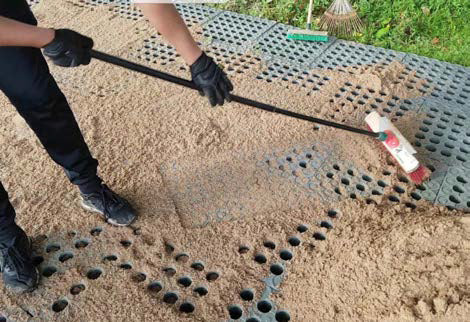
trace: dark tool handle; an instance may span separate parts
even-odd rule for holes
[[[344,130],[377,138],[381,135],[377,133],[325,120],[297,113],[276,107],[272,105],[259,102],[246,98],[235,95],[231,95],[231,100],[243,104],[256,108],[275,113],[281,114],[295,118],[300,119],[319,124]],[[161,79],[177,84],[196,90],[201,90],[193,82],[167,73],[152,69],[148,67],[117,57],[98,51],[92,49],[91,54],[93,58],[115,65]]]

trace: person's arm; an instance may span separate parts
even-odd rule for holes
[[[142,3],[140,4],[136,4],[142,11],[149,20],[152,25],[161,33],[163,37],[169,41],[188,65],[192,65],[202,53],[202,52],[191,35],[184,21],[181,17],[173,4],[156,4]]]
[[[0,17],[0,46],[20,46],[41,48],[53,41],[56,32],[52,29],[42,28],[27,24],[1,16]]]
[[[205,54],[199,47],[173,4],[159,4],[141,3],[136,5],[142,10],[144,14],[165,39],[169,41],[176,50],[190,67],[192,81],[201,89],[201,93],[208,98],[212,106],[219,105],[223,105],[225,101],[231,101],[230,93],[233,89],[233,85],[220,67],[215,63],[213,59]]]
[[[93,40],[72,30],[64,29],[60,29],[56,30],[52,29],[38,27],[20,22],[15,20],[0,16],[0,46],[36,47],[44,49],[44,55],[50,58],[54,64],[65,67],[73,67],[81,65],[87,65],[91,59],[91,50],[93,46]]]

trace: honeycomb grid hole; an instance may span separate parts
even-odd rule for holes
[[[290,321],[291,318],[289,312],[285,310],[280,310],[275,313],[275,320],[278,322],[286,322]]]
[[[329,230],[334,228],[332,227],[334,227],[332,222],[329,220],[322,220],[319,225],[321,228],[325,228]]]
[[[271,311],[273,307],[272,303],[270,301],[266,300],[263,300],[257,303],[257,309],[262,313],[267,313]]]
[[[93,268],[89,270],[88,270],[86,274],[87,278],[91,280],[95,280],[99,278],[103,273],[103,270],[100,268]]]
[[[263,264],[267,262],[267,259],[265,255],[261,253],[257,253],[254,257],[254,261],[258,263],[259,264]]]
[[[274,242],[267,240],[269,241],[265,241],[263,244],[264,247],[268,249],[273,250],[276,248],[276,244]]]
[[[75,247],[75,248],[80,249],[86,248],[90,243],[90,240],[88,239],[82,239],[78,240],[74,243]]]
[[[304,233],[308,230],[308,226],[303,224],[302,224],[297,227],[297,231],[300,233]]]
[[[187,288],[185,287],[189,287],[192,283],[192,279],[188,276],[185,276],[178,278],[177,283],[181,286]]]
[[[84,284],[80,283],[81,284],[76,284],[72,286],[71,286],[70,290],[70,294],[75,296],[76,295],[80,294],[82,292],[86,289],[86,286]]]
[[[217,272],[211,271],[213,272],[208,272],[206,275],[206,280],[210,282],[213,282],[217,280],[220,276],[221,275]]]
[[[61,312],[66,309],[69,304],[68,300],[65,298],[58,300],[53,303],[51,308],[53,312],[57,313]]]
[[[175,304],[178,300],[179,298],[178,293],[170,291],[170,292],[165,293],[163,297],[163,302],[167,303],[168,304]]]
[[[296,247],[300,245],[301,244],[301,240],[298,238],[294,236],[290,237],[289,237],[287,241],[288,241],[288,242],[291,246]]]
[[[179,262],[184,263],[188,262],[189,258],[189,254],[185,253],[180,253],[175,256],[175,261]]]
[[[146,274],[143,272],[136,272],[132,274],[131,279],[133,282],[138,283],[144,282],[147,278],[147,274]]]
[[[171,277],[175,275],[176,273],[176,269],[173,267],[166,267],[161,270],[164,272],[166,276]]]
[[[118,260],[118,256],[114,254],[109,254],[111,255],[107,255],[103,257],[103,261],[106,261],[111,262],[116,261]]]
[[[194,304],[190,302],[183,302],[180,306],[179,308],[180,312],[187,313],[187,314],[192,313],[194,312],[195,308]]]
[[[61,254],[60,254],[58,258],[59,261],[63,263],[73,258],[74,258],[74,256],[73,252],[65,252]]]
[[[200,261],[195,261],[197,262],[192,263],[190,267],[195,270],[198,271],[203,271],[205,268],[204,263]]]
[[[208,293],[208,288],[204,286],[199,286],[195,288],[194,287],[194,292],[199,296],[201,297],[207,295]]]
[[[42,271],[42,276],[46,277],[47,278],[51,277],[53,275],[58,271],[56,267],[54,266],[46,266]]]
[[[248,246],[242,245],[240,246],[239,247],[238,252],[241,254],[245,254],[249,252],[250,248]]]
[[[280,251],[279,255],[282,260],[286,261],[290,261],[293,257],[293,255],[291,251],[287,249],[284,249]]]
[[[240,319],[243,315],[243,310],[241,306],[237,305],[232,305],[228,307],[228,311],[230,318],[231,319],[236,320]]]
[[[278,276],[283,274],[284,272],[284,267],[280,264],[274,264],[270,266],[270,272],[275,275]]]
[[[250,289],[252,288],[248,289],[244,289],[239,293],[240,297],[243,301],[252,301],[254,298],[255,294],[254,289]]]
[[[154,293],[155,294],[159,292],[163,289],[163,284],[159,281],[154,281],[150,283],[149,283],[147,287],[147,289],[150,293]]]
[[[103,231],[104,230],[100,227],[96,227],[90,230],[90,235],[94,236],[95,237],[99,236]]]
[[[124,248],[128,248],[132,245],[132,241],[127,239],[124,239],[120,241],[120,243]]]
[[[46,246],[46,253],[51,253],[56,252],[61,249],[61,248],[60,244],[56,243],[51,243]]]
[[[254,317],[250,317],[252,318],[249,318],[245,321],[248,322],[261,322],[258,318]]]

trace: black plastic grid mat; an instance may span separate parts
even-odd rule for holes
[[[160,42],[157,36],[152,36],[148,39],[144,39],[144,44],[142,48],[137,49],[137,58],[144,60],[151,63],[157,63],[161,65],[165,65],[171,63],[175,63],[180,56],[172,46],[164,43]]]
[[[456,208],[465,209],[470,210],[470,168],[467,164],[463,166],[453,166],[449,168],[440,188],[440,190],[436,199],[436,204],[444,204]]]
[[[332,109],[330,117],[334,118],[336,112],[339,112],[347,106],[355,110],[359,108],[367,114],[373,111],[375,111],[384,116],[387,116],[391,121],[395,121],[406,114],[410,111],[417,111],[421,108],[422,102],[421,98],[402,99],[397,96],[391,96],[387,93],[381,90],[376,90],[371,88],[367,88],[359,84],[354,84],[350,82],[346,82],[330,100],[330,103],[334,105],[337,109],[336,110]]]
[[[426,184],[420,185],[416,191],[410,194],[406,192],[410,181],[406,176],[397,173],[396,165],[392,163],[384,166],[382,176],[376,177],[367,171],[335,157],[334,149],[329,148],[322,144],[317,144],[310,146],[297,146],[282,152],[274,152],[265,156],[263,160],[259,162],[259,166],[266,169],[274,175],[283,177],[301,186],[310,192],[312,196],[327,201],[338,201],[346,198],[363,200],[369,203],[377,203],[379,199],[385,198],[386,202],[396,204],[401,203],[409,208],[416,209],[416,202],[422,199],[434,201],[438,194],[440,185]],[[445,172],[438,171],[433,168],[433,180],[442,182]],[[392,185],[394,175],[398,177],[399,182]]]
[[[349,68],[349,72],[353,73],[352,69],[365,65],[387,65],[395,61],[402,61],[406,54],[404,53],[366,45],[358,44],[353,42],[341,40],[337,40],[322,53],[311,65],[312,68],[334,69]]]
[[[305,67],[305,66],[289,64],[276,61],[267,62],[266,67],[256,78],[267,82],[271,82],[274,80],[280,80],[284,82],[299,85],[307,91],[307,95],[310,95],[310,92],[316,92],[321,90],[322,86],[326,85],[330,81],[330,77],[322,75]]]
[[[224,11],[208,21],[203,25],[204,29],[204,36],[212,39],[215,44],[232,47],[250,47],[254,40],[276,23],[277,22],[236,13]]]
[[[175,305],[175,309],[184,314],[193,313],[197,307],[197,299],[205,296],[212,291],[211,287],[220,280],[223,275],[200,259],[192,257],[186,251],[176,250],[172,244],[165,244],[160,253],[166,253],[167,260],[162,261],[160,268],[150,271],[141,270],[137,264],[129,260],[125,250],[134,248],[136,240],[130,236],[119,239],[115,241],[119,248],[107,247],[98,251],[96,247],[107,232],[105,228],[98,226],[90,228],[89,233],[79,234],[73,230],[56,235],[40,235],[33,239],[34,249],[32,260],[42,277],[42,283],[47,284],[50,278],[55,278],[68,270],[75,269],[83,270],[83,278],[70,283],[68,288],[61,294],[55,294],[55,299],[48,304],[44,303],[39,304],[34,301],[34,297],[20,306],[32,318],[47,321],[54,319],[70,305],[76,305],[75,296],[87,292],[94,287],[93,282],[115,271],[122,271],[129,275],[130,283],[140,287],[149,297],[161,299],[161,305]],[[141,235],[140,228],[133,228],[133,235]],[[192,294],[182,291],[185,289],[192,290]]]
[[[213,45],[207,45],[205,48],[205,52],[215,60],[224,70],[228,75],[235,73],[244,73],[260,63],[261,59],[247,52],[238,51]],[[145,61],[149,63],[164,65],[171,64],[179,64],[181,70],[190,70],[187,66],[180,58],[180,56],[173,47],[160,41],[155,35],[150,38],[144,40],[144,47],[137,49],[137,58]]]
[[[423,100],[422,111],[426,115],[419,127],[419,129],[415,136],[413,144],[417,147],[422,149],[430,159],[438,160],[450,166],[466,164],[470,164],[470,117],[465,106],[455,103],[448,102],[444,100],[430,97]]]
[[[222,13],[222,11],[206,6],[198,4],[180,3],[175,4],[178,11],[185,21],[188,26],[191,26],[195,24],[202,24],[208,20]]]
[[[461,104],[470,104],[470,69],[460,66],[412,54],[407,54],[403,61],[409,71],[416,71],[416,76],[425,80],[428,82],[430,88],[429,93],[432,97],[439,98],[448,101],[452,101]]]

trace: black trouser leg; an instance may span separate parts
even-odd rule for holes
[[[10,231],[14,230],[15,224],[15,212],[11,204],[8,199],[8,195],[0,181],[0,245],[7,241],[11,239]]]
[[[68,177],[73,184],[83,186],[99,184],[100,180],[97,176],[97,167],[98,163],[91,155],[65,97],[58,87],[49,70],[46,62],[39,49],[27,47],[0,47],[0,89],[6,95],[35,133],[52,159],[64,168]],[[27,23],[35,24],[35,18],[28,12],[20,17],[11,17]],[[0,210],[0,216],[11,217],[11,215],[6,215],[1,211],[11,212],[5,191],[0,201],[4,203],[5,210]]]
[[[39,49],[24,47],[0,47],[0,88],[10,100],[20,114],[25,120],[35,133],[52,159],[64,168],[71,182],[78,185],[82,185],[96,179],[97,161],[91,155],[65,97],[56,84]]]

